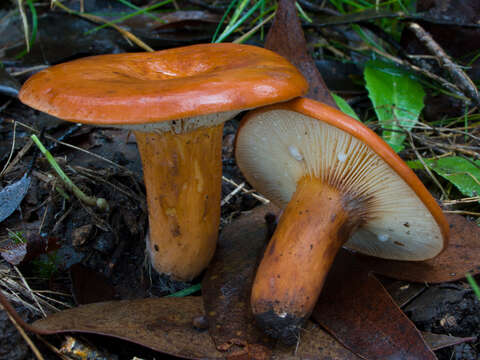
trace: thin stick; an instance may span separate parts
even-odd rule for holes
[[[45,133],[45,138],[52,141],[70,148],[87,154],[110,164],[126,172],[127,174],[136,176],[136,174],[127,168],[99,155],[89,151],[81,148],[62,141],[60,141],[53,137]],[[40,133],[40,131],[21,122],[17,121],[17,124],[35,133]],[[10,121],[14,121],[13,119],[9,119]]]
[[[478,212],[465,211],[461,210],[457,210],[445,211],[445,210],[442,212],[447,213],[458,214],[469,215],[476,216],[480,216],[480,213]]]
[[[252,192],[253,190],[248,190],[244,187],[240,190],[246,194],[250,194],[253,197],[265,204],[269,204],[271,202],[268,199],[257,194]],[[224,176],[222,176],[222,180],[228,183],[237,187],[240,185],[236,183],[233,180],[229,179]]]
[[[369,45],[369,49],[390,60],[400,65],[405,66],[409,68],[415,72],[419,73],[436,81],[460,99],[465,100],[469,100],[460,90],[457,86],[449,82],[445,79],[429,71],[415,65],[411,64],[396,57],[387,53],[381,51],[374,47],[370,46]]]
[[[75,11],[62,4],[59,0],[52,0],[52,4],[59,7],[70,14],[76,15],[96,23],[100,23],[104,24],[109,23],[108,25],[112,27],[120,33],[126,40],[134,43],[141,48],[149,52],[153,52],[154,50],[146,44],[133,34],[129,32],[117,25],[109,22],[97,16],[89,14],[81,13]]]
[[[13,136],[11,150],[8,158],[6,163],[4,167],[0,173],[0,178],[3,176],[9,166],[9,164],[14,152],[16,136],[16,128],[17,124],[15,120],[14,122],[13,131]]]
[[[222,206],[228,203],[231,198],[244,188],[245,184],[243,181],[240,185],[239,185],[231,192],[221,201],[221,206]]]
[[[261,22],[244,34],[240,37],[234,40],[233,43],[242,43],[255,33],[259,29],[268,22],[275,16],[275,12],[271,14]]]
[[[38,308],[45,318],[47,316],[46,313],[41,306],[37,298],[37,297],[31,289],[30,287],[23,276],[23,275],[16,266],[13,266],[14,270],[16,271],[20,278],[24,286],[29,292],[33,300],[36,304],[38,307]]]
[[[425,162],[423,158],[418,151],[415,146],[411,133],[408,131],[409,138],[410,140],[410,144],[420,162],[421,162],[424,168],[430,176],[434,182],[441,191],[444,197],[444,198],[448,199],[448,195],[443,187],[435,176]]]
[[[432,37],[429,33],[422,28],[419,24],[412,22],[407,25],[415,34],[418,38],[427,48],[433,55],[435,55],[439,64],[447,70],[460,88],[478,105],[480,105],[480,98],[476,86],[468,76],[458,65],[454,63],[436,41]]]
[[[44,359],[37,347],[35,345],[30,338],[23,329],[10,314],[8,311],[7,314],[10,320],[17,330],[21,335],[27,344],[28,344],[32,351],[34,353],[38,360],[44,360]]]
[[[22,149],[18,152],[14,159],[8,165],[0,175],[1,178],[3,174],[8,174],[11,170],[23,157],[30,149],[33,144],[33,140],[29,139]]]

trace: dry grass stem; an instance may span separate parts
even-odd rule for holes
[[[450,206],[460,204],[472,203],[476,203],[480,202],[480,196],[477,196],[473,197],[465,198],[453,200],[448,200],[441,202],[446,206]]]
[[[253,190],[248,190],[244,188],[246,187],[242,187],[241,190],[243,193],[248,194],[249,194],[256,199],[260,201],[264,204],[269,204],[270,202],[271,201],[266,198],[251,191],[255,191]],[[230,184],[236,186],[234,187],[239,187],[240,185],[233,181],[234,180],[229,179],[224,176],[222,176],[222,180]]]
[[[45,138],[59,144],[67,147],[84,153],[103,161],[118,168],[122,170],[127,174],[135,176],[136,174],[131,171],[127,168],[112,161],[100,155],[93,153],[89,151],[70,144],[62,141],[60,141],[49,135],[45,134]],[[36,134],[38,134],[41,132],[36,129],[21,122],[17,121],[17,124],[27,129]],[[11,119],[9,120],[13,122],[15,120]]]
[[[6,312],[10,320],[17,330],[21,335],[32,351],[38,360],[44,360],[44,359],[37,347],[35,345],[30,338],[23,329],[10,314],[10,313]]]
[[[16,135],[16,128],[17,124],[15,120],[13,124],[13,128],[12,143],[11,148],[8,159],[7,160],[4,166],[4,167],[0,173],[0,178],[5,174],[7,169],[8,169],[10,162],[14,152],[15,147]]]
[[[98,16],[74,11],[63,4],[58,0],[52,0],[52,4],[60,8],[70,14],[76,15],[95,23],[106,24],[110,26],[116,30],[130,43],[134,43],[141,48],[149,52],[153,52],[154,50],[146,44],[133,34],[117,25],[110,22]]]
[[[411,132],[407,132],[409,137],[410,143],[411,146],[417,157],[423,166],[426,171],[440,190],[442,194],[445,199],[448,199],[448,195],[446,191],[427,165],[426,164],[423,158],[418,151],[415,146],[412,136]]]
[[[19,270],[17,266],[13,266],[14,269],[19,276],[22,283],[29,293],[30,296],[35,303],[42,314],[45,318],[47,315],[46,313],[40,304],[38,298],[32,290],[23,276],[23,275]]]
[[[245,183],[243,182],[239,185],[223,199],[222,198],[221,205],[222,206],[228,203],[230,199],[245,187]]]

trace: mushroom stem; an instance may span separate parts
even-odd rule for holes
[[[222,172],[221,163],[221,152],[223,123],[215,126],[199,128],[189,132],[177,134],[172,132],[135,132],[139,150],[142,160],[149,212],[149,225],[150,223],[148,250],[153,267],[159,272],[167,274],[178,280],[189,281],[199,274],[208,264],[215,252],[220,215],[221,179]]]
[[[298,332],[304,322],[311,314],[336,254],[361,222],[362,204],[316,178],[304,177],[297,184],[297,188],[286,208],[270,241],[257,271],[253,286],[251,297],[252,308],[257,322],[270,336],[281,339],[284,343],[294,344],[298,337]]]

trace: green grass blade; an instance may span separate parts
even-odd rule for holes
[[[467,273],[466,276],[466,278],[474,292],[479,300],[480,300],[480,288],[471,274]]]
[[[142,8],[135,5],[126,0],[117,0],[117,1],[130,8],[136,10],[142,10]],[[155,20],[161,22],[165,22],[154,15],[147,12],[146,15]]]
[[[84,33],[84,35],[88,35],[94,33],[99,30],[109,26],[116,23],[121,22],[130,18],[150,11],[153,10],[170,3],[174,1],[172,0],[165,0],[165,1],[158,3],[146,8],[137,11],[132,13],[113,20],[104,24],[101,25]]]
[[[313,21],[305,12],[298,2],[295,2],[296,7],[298,12],[301,17],[305,19],[308,23],[312,23]]]
[[[200,290],[201,290],[201,284],[199,283],[200,284],[196,284],[190,287],[179,291],[169,295],[165,296],[166,297],[184,297],[192,294]]]
[[[230,4],[222,17],[218,25],[212,38],[212,43],[215,43],[216,41],[217,36],[223,24],[223,23],[231,10],[237,1],[238,0],[232,0]]]
[[[254,11],[256,11],[259,6],[265,1],[263,0],[258,2],[243,16],[229,29],[224,31],[215,42],[215,43],[219,43],[221,42],[238,28],[246,19],[252,15]]]

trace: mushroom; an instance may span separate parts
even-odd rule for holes
[[[289,344],[296,342],[300,327],[312,312],[330,268],[339,249],[344,246],[361,253],[388,259],[418,261],[435,257],[445,248],[448,237],[448,224],[439,206],[413,172],[382,139],[360,122],[329,106],[306,98],[301,98],[249,112],[242,121],[236,139],[236,161],[247,180],[260,192],[284,210],[257,270],[251,294],[251,304],[256,321],[268,334]]]
[[[223,123],[243,110],[288,100],[305,93],[308,86],[305,79],[287,60],[272,52],[259,47],[226,43],[222,44],[202,44],[148,53],[132,53],[89,57],[51,67],[32,76],[23,86],[19,95],[21,101],[32,107],[62,119],[92,125],[111,126],[134,130],[142,160],[150,223],[148,250],[152,264],[158,272],[168,274],[175,279],[187,281],[195,277],[206,267],[215,251],[220,215],[221,177],[221,148]]]

